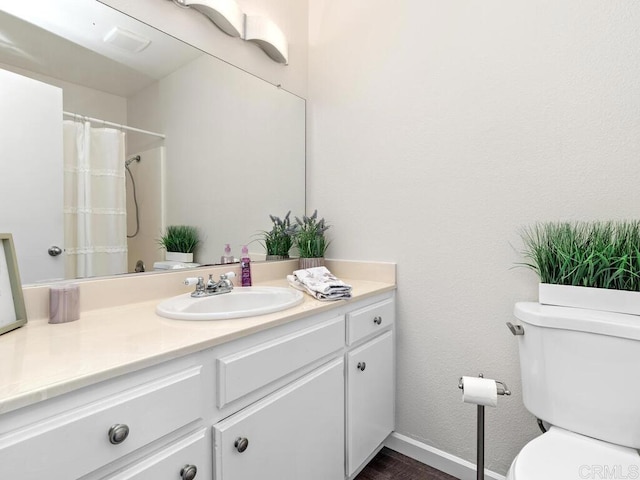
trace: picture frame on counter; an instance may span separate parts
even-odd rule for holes
[[[12,234],[0,233],[0,335],[13,330],[27,323],[27,317],[16,254]]]

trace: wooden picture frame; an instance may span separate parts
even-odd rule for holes
[[[27,323],[27,317],[16,255],[12,235],[0,233],[0,335],[6,333]]]

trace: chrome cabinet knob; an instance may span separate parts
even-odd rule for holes
[[[359,371],[364,371],[366,368],[366,362],[359,362],[357,365],[357,369],[361,370]]]
[[[197,473],[197,467],[194,465],[186,465],[181,469],[180,474],[181,480],[192,480],[196,477]]]
[[[129,433],[129,427],[125,424],[115,424],[110,427],[108,432],[109,442],[115,445],[120,444],[128,437]]]
[[[373,320],[374,324],[379,325],[381,325],[382,321],[382,317],[380,316],[375,316]]]
[[[53,257],[58,256],[62,254],[62,249],[58,246],[51,246],[48,250],[48,254]]]
[[[234,445],[237,450],[239,453],[243,453],[247,448],[249,443],[248,439],[243,437],[238,437],[235,441]]]

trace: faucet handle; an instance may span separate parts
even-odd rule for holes
[[[230,271],[220,276],[220,283],[224,285],[229,290],[234,288],[233,281],[232,283],[231,279],[236,277],[235,273]]]
[[[203,278],[201,277],[189,277],[184,280],[184,284],[190,286],[199,284],[204,282]]]

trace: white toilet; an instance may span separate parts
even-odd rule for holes
[[[507,480],[561,480],[606,479],[625,480],[640,479],[640,455],[636,449],[640,448],[640,316],[628,315],[582,309],[541,305],[537,303],[516,303],[515,316],[520,320],[524,334],[518,335],[522,381],[522,394],[525,407],[537,417],[552,425],[548,431],[527,444],[515,458],[507,475]]]

